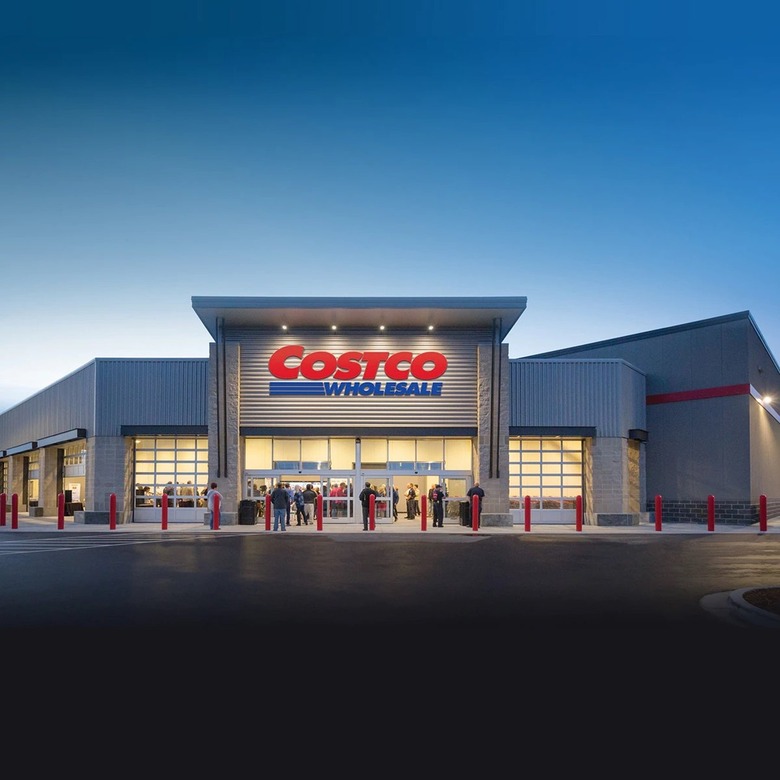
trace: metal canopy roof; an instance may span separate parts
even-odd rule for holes
[[[217,322],[222,317],[225,327],[323,327],[356,328],[385,326],[389,328],[427,328],[430,324],[437,328],[477,328],[492,327],[495,319],[499,319],[500,340],[504,339],[526,308],[526,297],[442,297],[363,298],[275,297],[198,297],[192,296],[193,308],[213,339],[217,340]]]

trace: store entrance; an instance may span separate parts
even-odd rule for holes
[[[470,478],[462,473],[435,475],[372,469],[365,469],[358,472],[304,473],[299,471],[294,474],[285,471],[245,472],[244,498],[255,501],[257,522],[265,522],[266,497],[279,482],[289,486],[293,492],[311,485],[313,491],[322,497],[323,525],[347,523],[362,524],[362,508],[358,497],[368,481],[377,492],[378,497],[375,503],[375,523],[420,522],[423,503],[427,503],[427,520],[432,519],[432,509],[428,497],[435,484],[443,485],[447,496],[445,500],[444,523],[459,524],[461,502],[466,500],[466,493]],[[414,486],[416,497],[412,516],[408,517],[406,493],[410,484]],[[291,523],[297,523],[294,506],[291,510]],[[394,487],[399,496],[394,507]],[[426,502],[421,501],[426,495]]]

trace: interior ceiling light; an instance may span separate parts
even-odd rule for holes
[[[430,331],[434,330],[434,326],[433,325],[429,325],[427,329]]]
[[[384,331],[385,329],[385,325],[380,325],[379,328],[380,331]]]
[[[337,326],[335,325],[331,325],[331,330],[335,331],[336,329],[337,331]]]
[[[282,330],[285,330],[285,332],[288,328],[288,326],[286,325],[282,325]]]

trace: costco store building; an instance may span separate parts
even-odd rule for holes
[[[524,297],[354,299],[350,298],[193,297],[192,306],[211,338],[203,359],[96,359],[0,415],[0,493],[16,494],[21,513],[56,517],[60,492],[75,523],[108,524],[110,495],[115,495],[118,523],[159,523],[164,492],[170,495],[168,523],[205,521],[204,490],[216,481],[223,496],[221,524],[244,523],[250,502],[260,508],[272,484],[313,485],[323,497],[324,528],[331,523],[363,524],[356,497],[367,480],[380,491],[376,523],[393,523],[391,492],[399,492],[398,517],[406,518],[405,492],[410,482],[424,495],[437,482],[446,488],[445,525],[461,523],[468,488],[477,480],[485,490],[481,526],[524,526],[524,499],[530,499],[532,524],[574,523],[578,496],[582,501],[584,524],[633,525],[648,519],[657,495],[663,496],[664,522],[707,522],[708,495],[716,497],[716,523],[757,524],[760,495],[766,496],[769,518],[780,514],[780,419],[769,397],[780,399],[780,370],[748,311],[512,360],[505,339],[527,307]]]

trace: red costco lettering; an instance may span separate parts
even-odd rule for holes
[[[430,351],[414,356],[412,352],[404,351],[393,353],[381,351],[349,351],[338,355],[322,350],[306,354],[303,345],[286,345],[272,354],[268,362],[268,371],[277,379],[294,380],[300,378],[312,380],[322,380],[332,377],[336,380],[349,380],[361,378],[368,380],[375,380],[378,372],[384,365],[384,372],[388,379],[395,381],[406,381],[412,378],[420,380],[433,380],[443,375],[448,367],[448,360],[442,353]]]

